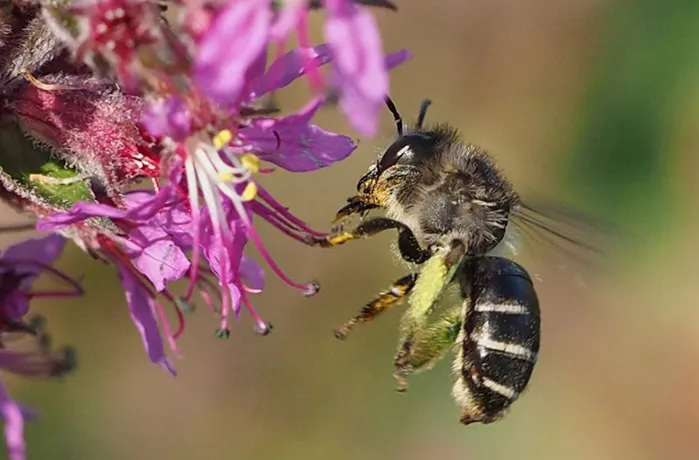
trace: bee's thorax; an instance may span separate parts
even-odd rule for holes
[[[482,254],[493,248],[503,238],[510,211],[518,202],[518,198],[511,186],[502,176],[485,150],[475,146],[453,142],[443,145],[428,159],[413,167],[417,173],[415,178],[394,188],[390,197],[384,204],[388,217],[408,225],[424,248],[436,244],[446,244],[455,239],[465,241],[471,253]]]

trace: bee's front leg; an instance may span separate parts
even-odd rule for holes
[[[412,231],[404,224],[398,221],[392,219],[380,217],[364,221],[352,231],[340,231],[325,237],[320,237],[310,236],[305,239],[306,244],[327,248],[338,246],[343,244],[348,241],[357,239],[368,238],[386,230],[395,229],[399,231],[399,250],[403,258],[407,261],[415,263],[422,263],[432,255],[429,249],[422,249]]]
[[[332,222],[334,224],[338,223],[346,219],[355,214],[358,214],[363,217],[367,212],[373,209],[381,207],[364,195],[357,195],[349,198],[348,197],[347,204],[338,210]]]

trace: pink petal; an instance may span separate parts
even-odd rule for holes
[[[282,40],[288,37],[297,25],[299,20],[303,14],[307,14],[307,0],[285,0],[282,5],[280,10],[270,30],[270,35],[271,39],[277,41]]]
[[[171,198],[172,194],[172,190],[168,187],[164,187],[157,193],[153,194],[151,193],[148,199],[144,200],[137,205],[127,210],[116,208],[112,206],[98,203],[84,201],[80,201],[73,205],[69,211],[65,212],[55,213],[38,221],[36,227],[40,231],[53,231],[84,220],[91,217],[103,217],[115,219],[128,219],[138,221],[148,220],[152,218],[162,209]]]
[[[2,305],[2,315],[8,318],[20,318],[27,314],[29,307],[29,298],[25,293],[44,270],[39,264],[50,265],[59,257],[65,247],[66,239],[59,235],[54,234],[40,239],[29,239],[9,247],[0,258],[10,266],[0,268],[0,276],[8,269],[18,275],[22,275],[19,285],[14,287],[14,291],[7,294]],[[20,261],[30,261],[35,263],[24,263]]]
[[[248,292],[259,293],[264,289],[265,283],[265,272],[255,261],[243,255],[239,268],[241,278]]]
[[[177,374],[169,359],[166,355],[154,311],[155,306],[154,301],[145,288],[134,274],[124,267],[119,266],[119,270],[126,296],[129,312],[133,322],[142,338],[147,353],[151,361],[164,369],[173,375]]]
[[[412,58],[412,54],[407,50],[404,49],[399,51],[392,53],[388,55],[384,58],[384,63],[387,70],[389,70],[401,64],[407,60]]]
[[[65,238],[59,235],[50,235],[43,238],[37,239],[29,239],[9,247],[2,255],[2,259],[29,260],[44,263],[42,264],[51,265],[59,257],[63,250],[66,242]],[[39,270],[34,267],[34,271]]]
[[[177,280],[183,277],[190,267],[190,263],[183,251],[171,240],[164,237],[146,247],[137,255],[128,254],[133,260],[134,265],[150,280],[157,291],[160,292],[164,290],[167,282]]]
[[[350,0],[326,0],[325,4],[328,14],[324,27],[325,36],[333,51],[333,57],[340,84],[340,105],[353,127],[362,134],[373,136],[378,133],[378,117],[389,88],[389,83],[382,50],[381,38],[374,18],[370,12],[363,8],[359,8]]]
[[[9,460],[26,460],[26,447],[24,439],[24,419],[21,408],[15,401],[11,399],[4,387],[0,383],[0,413],[4,421],[4,435],[8,453]]]
[[[267,44],[268,31],[272,15],[270,1],[254,0],[237,0],[228,2],[227,6],[222,10],[205,36],[201,41],[195,63],[194,74],[195,80],[201,89],[219,103],[224,104],[236,101],[245,85],[246,73],[249,67],[255,63]]]
[[[250,98],[255,99],[269,92],[280,89],[287,86],[300,77],[306,74],[309,68],[316,68],[331,61],[330,49],[325,43],[311,48],[297,48],[285,54],[274,61],[264,75],[254,83],[251,93]]]
[[[315,99],[299,112],[295,114],[279,118],[266,118],[260,117],[253,120],[251,126],[241,129],[239,134],[258,154],[261,159],[275,164],[289,171],[298,172],[311,171],[328,166],[347,157],[356,149],[356,145],[349,137],[326,131],[315,125],[309,124],[310,120],[323,103],[323,99]]]

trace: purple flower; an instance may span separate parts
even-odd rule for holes
[[[178,354],[177,343],[196,294],[216,316],[218,337],[228,337],[231,320],[246,311],[261,335],[271,329],[253,307],[251,297],[265,289],[265,267],[298,292],[311,296],[319,289],[316,282],[295,282],[276,262],[258,233],[257,224],[262,219],[293,240],[304,243],[309,235],[321,236],[266,191],[267,163],[294,172],[311,172],[347,158],[357,147],[349,137],[327,131],[311,121],[325,101],[328,87],[339,90],[340,105],[354,127],[364,134],[375,134],[379,109],[388,90],[387,70],[407,58],[404,52],[384,57],[376,26],[368,11],[351,1],[325,0],[327,44],[314,45],[310,37],[309,14],[321,1],[223,0],[179,3],[180,13],[165,20],[157,0],[106,0],[82,2],[43,2],[15,0],[0,9],[0,51],[13,58],[0,63],[0,116],[3,126],[19,130],[17,138],[29,137],[22,159],[47,171],[24,177],[8,176],[0,186],[0,197],[38,218],[37,229],[68,235],[93,257],[112,263],[125,291],[128,311],[151,362],[175,375],[170,353]],[[26,375],[57,376],[70,368],[70,354],[47,351],[42,329],[24,320],[31,300],[38,297],[72,297],[82,292],[74,281],[50,267],[65,245],[62,237],[51,236],[10,247],[0,258],[0,343],[6,334],[26,334],[35,347],[30,352],[0,347],[0,369]],[[28,414],[0,388],[0,410],[11,460],[24,459],[23,424]],[[311,93],[302,107],[279,114],[267,99],[303,76],[310,83]],[[38,291],[31,286],[41,273],[53,275],[69,287],[64,290]],[[294,32],[300,46],[285,53],[286,40]],[[165,308],[174,308],[179,323],[171,328]],[[244,253],[256,249],[264,263],[262,267]],[[174,283],[185,280],[184,292],[175,293]],[[49,162],[37,145],[51,149]],[[370,2],[381,7],[391,3]]]
[[[76,40],[78,57],[88,50],[104,58],[105,71],[130,86],[129,137],[122,140],[110,119],[126,119],[115,114],[104,120],[105,109],[96,112],[90,139],[100,139],[99,132],[108,132],[111,146],[127,145],[125,167],[121,152],[98,157],[100,168],[110,173],[113,162],[121,165],[114,175],[104,174],[105,192],[93,186],[94,199],[75,202],[69,210],[41,209],[37,229],[69,233],[81,246],[116,265],[127,295],[130,313],[152,362],[174,373],[162,339],[177,353],[176,341],[185,327],[183,314],[197,293],[219,318],[219,335],[228,335],[229,319],[248,311],[260,333],[270,330],[250,303],[250,296],[263,290],[265,278],[261,267],[243,254],[246,249],[256,249],[267,266],[288,285],[309,296],[318,290],[316,282],[296,283],[279,267],[259,236],[254,222],[261,218],[295,241],[304,242],[308,235],[321,236],[272,197],[264,187],[265,162],[293,172],[311,172],[347,158],[357,147],[349,137],[327,131],[311,122],[324,101],[321,72],[329,63],[331,83],[340,89],[340,104],[363,133],[375,132],[377,113],[387,92],[387,69],[407,58],[404,51],[384,58],[375,25],[368,11],[350,2],[326,0],[328,44],[312,45],[308,31],[308,10],[318,6],[301,0],[285,2],[281,11],[269,1],[241,0],[188,5],[169,31],[161,20],[156,27],[133,30],[127,25],[143,25],[153,17],[153,3],[136,0],[109,0],[122,7],[118,18],[93,4],[66,10],[77,17],[76,27],[88,26]],[[263,96],[275,93],[303,76],[315,82],[311,99],[298,110],[281,115],[265,110]],[[170,328],[163,308],[168,305],[176,308],[180,325]],[[282,54],[283,42],[295,30],[300,46]],[[151,177],[154,188],[134,188],[136,178]],[[171,283],[184,279],[189,283],[184,293],[175,294]],[[193,15],[200,18],[194,27],[181,23]],[[51,99],[51,94],[35,91],[37,100]],[[95,165],[87,165],[82,173],[89,177]],[[33,119],[42,119],[38,108],[31,113]],[[138,43],[139,54],[128,47]]]
[[[181,205],[171,203],[172,194],[170,188],[164,188],[158,193],[147,191],[136,191],[125,196],[126,209],[95,203],[79,202],[68,213],[56,214],[38,222],[37,228],[47,230],[58,230],[93,217],[109,218],[124,229],[125,236],[112,236],[113,245],[105,244],[101,251],[117,266],[125,291],[131,317],[143,339],[148,354],[152,361],[174,374],[174,368],[166,357],[156,319],[153,315],[156,310],[161,318],[165,318],[161,304],[156,301],[156,296],[151,287],[165,296],[175,306],[176,299],[166,288],[167,282],[179,280],[187,273],[190,263],[184,252],[191,247],[191,218]],[[175,340],[177,333],[173,333],[165,321],[163,327],[172,347],[176,351]],[[140,278],[141,274],[150,281],[150,285]]]
[[[125,196],[126,210],[96,203],[80,202],[67,213],[55,214],[38,222],[37,227],[43,230],[59,230],[73,224],[95,217],[110,218],[127,236],[112,236],[112,241],[120,246],[104,245],[101,252],[117,265],[124,286],[132,320],[142,336],[147,353],[152,361],[174,374],[174,368],[166,357],[156,319],[156,312],[172,350],[177,352],[176,341],[185,326],[181,323],[177,332],[173,332],[165,319],[162,304],[157,301],[153,287],[180,311],[183,305],[188,303],[194,290],[198,290],[205,301],[221,315],[220,331],[228,331],[229,311],[238,316],[242,301],[255,320],[256,327],[261,333],[270,329],[249,304],[246,293],[259,293],[264,285],[264,275],[261,268],[253,261],[242,256],[242,250],[247,240],[247,229],[230,208],[225,222],[238,222],[223,234],[220,229],[204,229],[197,243],[208,262],[213,274],[219,281],[218,293],[211,293],[212,283],[205,274],[195,270],[188,274],[191,264],[184,252],[192,250],[192,216],[185,211],[182,202],[172,201],[172,190],[168,187],[157,193],[146,191],[133,192]],[[167,283],[186,277],[190,277],[190,290],[182,297],[176,296],[167,289]],[[220,306],[215,308],[210,299],[220,297]],[[150,285],[140,278],[141,274],[150,281]]]
[[[356,147],[349,138],[328,132],[308,123],[323,101],[318,98],[297,114],[277,119],[266,117],[253,118],[240,130],[238,145],[233,147],[232,137],[216,147],[217,140],[198,136],[189,138],[181,144],[185,148],[184,176],[181,180],[181,164],[174,164],[169,183],[156,192],[140,191],[125,194],[121,207],[91,202],[78,202],[68,212],[56,213],[39,220],[37,230],[57,231],[94,218],[109,218],[121,231],[117,234],[109,232],[102,236],[96,249],[118,266],[126,292],[131,315],[142,336],[151,360],[172,372],[172,366],[166,359],[154,317],[158,317],[171,348],[176,351],[175,341],[181,333],[183,324],[173,333],[168,325],[154,290],[165,296],[170,303],[179,307],[188,302],[196,291],[220,317],[219,335],[227,336],[230,313],[238,317],[242,305],[251,314],[260,333],[266,333],[270,328],[254,310],[247,295],[262,291],[264,276],[260,267],[250,259],[243,257],[243,248],[250,239],[272,270],[288,284],[309,296],[318,290],[314,283],[298,283],[292,280],[276,265],[253,226],[253,215],[257,214],[294,239],[302,242],[304,234],[318,235],[271,197],[252,176],[260,171],[259,160],[263,158],[291,170],[307,171],[326,166],[347,156]],[[189,287],[182,297],[169,292],[168,284],[184,277],[189,278]],[[217,279],[218,291],[212,293],[212,283],[207,279],[211,274]],[[208,263],[210,275],[200,267],[202,255]],[[287,65],[290,75],[303,74]],[[183,202],[180,195],[188,192],[189,200]],[[255,81],[264,82],[265,74]],[[140,275],[149,280],[148,286]]]
[[[20,375],[39,377],[57,377],[63,375],[74,367],[74,352],[70,349],[52,351],[46,347],[49,342],[40,322],[26,323],[24,319],[31,299],[39,297],[69,297],[83,294],[80,286],[74,281],[50,266],[61,253],[64,247],[65,239],[57,235],[52,235],[39,239],[31,239],[10,247],[0,256],[0,343],[4,345],[0,352],[0,370]],[[4,422],[4,432],[8,455],[11,460],[25,460],[25,445],[23,437],[24,422],[32,413],[11,398],[2,384],[0,384],[0,415]],[[43,273],[48,273],[70,286],[68,290],[46,291],[32,290],[32,283]],[[6,342],[7,336],[18,335],[26,335],[25,340]],[[20,346],[20,341],[30,346],[18,349],[4,348],[10,343]]]

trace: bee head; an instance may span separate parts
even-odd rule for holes
[[[397,129],[398,137],[385,151],[381,157],[357,183],[357,190],[361,193],[371,194],[378,179],[385,174],[398,173],[398,169],[406,168],[394,168],[398,166],[418,166],[431,155],[439,140],[431,132],[421,131],[427,109],[431,103],[430,99],[423,101],[416,124],[409,133],[404,133],[402,119],[392,100],[387,96],[386,103],[394,117]]]

